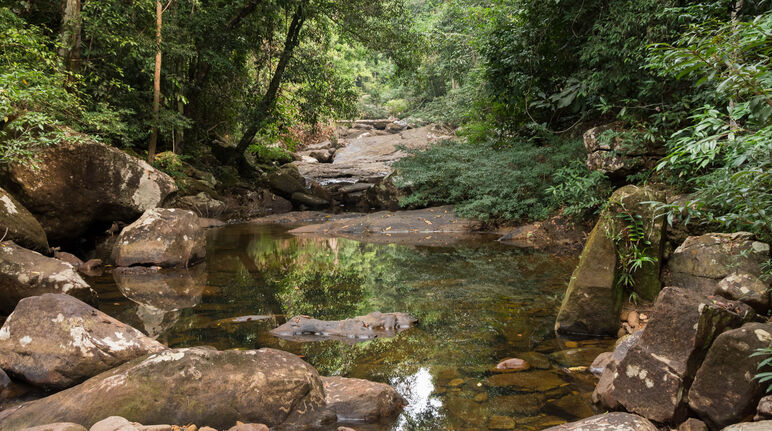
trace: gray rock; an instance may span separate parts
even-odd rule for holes
[[[266,425],[262,424],[240,424],[230,428],[228,431],[269,431],[269,429]]]
[[[394,336],[398,331],[407,329],[413,326],[417,320],[405,313],[386,313],[374,312],[367,315],[339,321],[323,321],[304,316],[296,316],[277,328],[270,330],[272,334],[278,337],[294,340],[309,341],[328,339],[357,340],[362,341],[378,337],[389,336]]]
[[[592,395],[593,402],[615,409],[619,408],[619,403],[613,395],[613,385],[618,365],[623,361],[632,346],[638,342],[643,334],[643,331],[638,331],[620,339],[617,343],[615,349],[600,376],[599,381]]]
[[[4,370],[0,369],[0,390],[3,389],[7,388],[11,385],[12,381],[11,380],[5,372]]]
[[[96,294],[71,265],[53,258],[46,257],[36,252],[21,247],[10,241],[0,243],[0,312],[10,313],[21,299],[46,293],[66,293],[91,302]]]
[[[600,377],[611,362],[614,352],[604,352],[597,356],[595,360],[591,364],[589,369],[591,373],[597,377]]]
[[[760,399],[757,407],[756,416],[754,417],[754,421],[760,421],[772,419],[772,395],[768,395]]]
[[[330,205],[329,201],[320,197],[311,195],[306,193],[296,192],[291,195],[291,199],[293,202],[313,208],[325,207]]]
[[[720,428],[740,421],[754,412],[764,392],[764,387],[752,378],[758,371],[758,366],[764,358],[758,356],[750,357],[758,349],[772,346],[772,323],[749,323],[740,328],[724,332],[715,339],[688,392],[689,407],[714,429]]]
[[[322,377],[325,391],[327,408],[336,414],[338,421],[343,422],[361,421],[372,423],[396,416],[406,404],[405,400],[390,386],[385,384],[372,382],[366,380],[340,377]]]
[[[770,286],[757,277],[747,273],[740,273],[734,272],[721,280],[718,284],[714,293],[729,299],[743,302],[754,308],[754,310],[760,314],[766,314],[770,307]]]
[[[297,425],[313,420],[325,405],[325,395],[322,383],[315,369],[293,354],[271,349],[243,351],[220,351],[200,347],[196,348],[168,350],[129,362],[119,367],[96,376],[77,386],[41,399],[0,412],[0,421],[3,425],[3,431],[17,431],[30,426],[59,421],[69,421],[90,426],[109,415],[117,415],[138,423],[185,423],[207,424],[218,429],[226,429],[238,421],[266,424],[270,427]]]
[[[0,176],[0,183],[8,190],[13,190],[15,198],[34,215],[43,227],[50,241],[57,242],[76,239],[95,225],[117,221],[130,222],[147,210],[161,205],[166,197],[177,190],[174,180],[145,162],[113,147],[85,139],[42,148],[36,155],[36,166],[20,164],[9,165],[4,175]]]
[[[707,425],[703,422],[698,419],[690,418],[681,424],[680,424],[677,431],[709,431]]]
[[[98,422],[91,427],[88,431],[139,431],[137,427],[126,419],[122,417],[116,416],[112,416]]]
[[[165,209],[155,208],[147,211],[135,222],[125,228],[121,233],[113,249],[112,257],[117,266],[127,267],[137,265],[148,265],[168,267],[184,266],[202,259],[206,252],[206,237],[205,232],[200,226],[198,216],[191,211],[175,209]]]
[[[687,417],[685,398],[697,369],[715,336],[726,330],[741,326],[750,315],[742,316],[730,310],[732,304],[716,304],[691,291],[669,287],[662,291],[655,304],[651,319],[637,342],[633,344],[614,372],[607,370],[601,380],[605,385],[597,385],[595,398],[611,409],[621,408],[660,423],[678,423]],[[609,382],[603,382],[609,372]]]
[[[54,423],[50,424],[27,428],[22,431],[87,431],[87,429],[79,424],[71,423]]]
[[[166,349],[160,343],[69,295],[57,294],[46,294],[21,300],[15,310],[7,319],[0,332],[0,368],[39,386],[59,389],[68,387],[136,358]]]
[[[612,131],[624,133],[621,123],[613,123],[589,129],[584,135],[584,142],[588,155],[586,164],[589,170],[597,170],[606,173],[613,179],[622,180],[630,174],[651,168],[665,153],[664,146],[660,143],[651,143],[642,139],[623,139],[618,136],[613,138],[606,138],[602,136],[605,132]]]
[[[772,430],[772,420],[768,420],[768,421],[740,423],[728,426],[722,429],[722,431],[768,431]]]
[[[303,192],[306,187],[305,179],[300,174],[297,167],[293,165],[285,165],[268,175],[267,181],[272,190],[282,195],[289,196],[297,192]]]
[[[44,253],[48,253],[49,247],[45,231],[41,225],[29,211],[6,191],[0,187],[0,235],[4,235],[5,239],[13,241],[26,248]]]
[[[226,210],[226,205],[222,201],[212,198],[205,192],[201,192],[196,195],[182,197],[177,200],[177,206],[180,208],[192,211],[202,217],[216,217],[222,214]]]
[[[645,418],[633,414],[623,413],[607,413],[598,415],[579,421],[565,424],[549,428],[543,431],[658,431],[657,427]]]

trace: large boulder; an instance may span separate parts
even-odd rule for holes
[[[724,332],[716,338],[696,376],[688,394],[689,407],[714,429],[721,428],[740,421],[754,412],[765,391],[763,385],[753,378],[758,371],[758,366],[765,357],[751,356],[758,349],[772,346],[772,323],[749,323],[740,328]]]
[[[658,431],[657,427],[653,425],[650,421],[642,417],[633,414],[623,413],[606,413],[575,422],[556,426],[549,428],[543,431]]]
[[[187,424],[192,423],[226,430],[238,421],[267,424],[270,428],[314,420],[325,404],[325,395],[322,382],[316,370],[293,354],[271,349],[240,351],[219,351],[207,348],[194,348],[169,350],[135,360],[94,377],[79,385],[48,397],[0,412],[0,420],[4,431],[18,431],[26,427],[55,422],[73,422],[89,427],[106,417],[121,416],[131,421],[145,424],[168,423]]]
[[[72,265],[53,258],[46,257],[36,252],[20,247],[11,241],[0,243],[0,313],[10,313],[21,299],[46,293],[66,293],[88,301],[94,300],[95,293],[76,271]]]
[[[713,295],[720,281],[732,273],[739,272],[757,276],[761,274],[761,264],[770,258],[770,246],[765,243],[754,241],[752,234],[745,232],[738,232],[729,234],[714,233],[693,237],[688,237],[673,253],[668,262],[669,284],[693,290],[706,295]]]
[[[133,328],[120,322],[73,297],[62,294],[46,294],[21,300],[0,331],[0,368],[35,385],[57,389],[66,388],[133,359],[163,350],[164,346]]]
[[[623,181],[628,175],[651,168],[665,153],[662,143],[652,142],[637,135],[635,131],[628,131],[623,128],[621,123],[617,122],[592,128],[586,131],[584,135],[584,144],[588,155],[586,165],[590,171],[596,170],[606,173],[611,179]]]
[[[0,235],[4,235],[6,239],[13,241],[22,246],[30,249],[45,253],[49,253],[49,247],[45,231],[40,224],[31,213],[8,193],[4,189],[0,188]]]
[[[166,209],[156,208],[147,211],[135,222],[125,228],[121,233],[113,249],[113,259],[116,266],[127,267],[137,265],[155,265],[165,267],[185,266],[204,258],[206,250],[206,238],[205,231],[201,227],[198,216],[191,211],[176,209]]]
[[[273,191],[284,196],[290,196],[294,193],[302,193],[306,188],[306,182],[296,166],[291,164],[287,164],[268,175],[267,181]]]
[[[413,326],[418,320],[405,313],[386,313],[374,312],[367,315],[339,321],[324,321],[311,318],[307,316],[297,316],[271,331],[273,335],[286,339],[311,341],[324,339],[363,340],[372,339],[377,337],[392,336],[396,335],[398,331],[407,329]]]
[[[226,209],[226,204],[219,200],[213,198],[205,192],[201,192],[197,194],[185,196],[177,199],[177,207],[184,209],[190,210],[202,217],[219,217]]]
[[[339,422],[378,422],[397,415],[407,403],[390,385],[360,379],[337,377],[322,377],[326,396],[327,409],[335,413]]]
[[[654,299],[661,288],[659,278],[662,253],[662,238],[664,234],[664,224],[651,207],[643,202],[663,200],[663,194],[649,187],[627,186],[614,192],[607,207],[588,238],[579,263],[572,276],[558,315],[555,328],[560,333],[586,335],[616,335],[619,328],[619,319],[624,291],[619,281],[617,242],[620,247],[624,247],[625,240],[615,241],[615,237],[623,236],[627,230],[626,223],[618,217],[622,213],[640,216],[646,239],[652,244],[644,250],[656,262],[644,264],[642,268],[634,273],[634,290],[643,299]]]
[[[616,399],[612,396],[606,396],[612,393],[613,384],[619,363],[623,361],[632,346],[638,342],[644,331],[638,331],[625,337],[621,338],[611,356],[607,361],[604,368],[600,372],[600,377],[592,396],[594,402],[605,406],[612,409],[618,409],[619,405]],[[592,369],[591,365],[591,372],[596,373]]]
[[[141,160],[112,147],[83,138],[75,142],[65,143],[43,149],[36,154],[37,165],[11,164],[0,178],[0,183],[22,203],[39,221],[45,230],[49,240],[54,242],[77,239],[81,235],[90,230],[95,223],[106,224],[116,221],[130,222],[147,210],[161,205],[166,197],[177,190],[173,179]]]
[[[738,327],[756,314],[742,303],[718,303],[685,289],[669,287],[663,290],[656,301],[650,321],[637,342],[632,345],[617,366],[606,370],[602,378],[607,380],[605,385],[596,387],[595,399],[600,400],[607,408],[616,409],[621,407],[630,412],[636,413],[656,422],[677,424],[685,418],[687,393],[698,367],[716,336],[726,330]]]
[[[756,312],[763,315],[767,314],[770,307],[770,285],[752,274],[735,272],[722,279],[718,284],[714,293],[725,298],[743,302],[754,308]]]

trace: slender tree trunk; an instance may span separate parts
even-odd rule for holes
[[[739,21],[738,16],[740,12],[744,5],[744,0],[736,0],[733,6],[731,13],[731,22],[736,32]],[[729,102],[729,107],[730,111],[734,110],[735,106],[735,99],[732,97]],[[732,128],[736,128],[739,126],[736,120],[733,117],[730,121],[730,125]],[[738,53],[739,52],[735,51],[733,56],[735,59],[738,57]]]
[[[81,53],[81,0],[62,0],[62,16],[61,39],[61,46],[59,50],[59,54],[68,70],[76,73],[80,71]]]
[[[161,73],[162,53],[161,49],[162,37],[162,23],[163,9],[161,1],[157,0],[156,5],[156,52],[154,78],[153,108],[153,126],[148,151],[148,162],[153,163],[156,151],[159,132],[160,108],[160,89]]]
[[[252,142],[255,136],[268,118],[269,118],[276,103],[279,89],[283,80],[283,76],[287,66],[292,57],[294,50],[298,45],[300,40],[299,36],[305,21],[304,5],[302,2],[298,7],[295,12],[286,37],[283,50],[266,93],[261,100],[258,106],[256,114],[239,142],[237,146],[237,156],[241,156]]]

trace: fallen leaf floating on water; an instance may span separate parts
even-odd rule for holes
[[[425,223],[429,225],[430,225],[434,224],[432,222],[428,220],[424,220]]]
[[[392,229],[392,227],[390,226],[386,228],[385,231],[388,231]]]

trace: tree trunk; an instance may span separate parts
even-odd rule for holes
[[[162,35],[162,22],[163,8],[160,0],[156,0],[156,52],[154,78],[153,108],[153,126],[148,151],[148,162],[153,163],[156,151],[159,132],[160,108],[160,89],[161,71],[162,53],[161,49]]]
[[[238,157],[241,157],[252,142],[256,134],[271,115],[276,103],[279,89],[283,80],[283,76],[287,66],[292,57],[294,50],[298,45],[300,40],[299,36],[305,20],[304,7],[304,3],[301,3],[298,7],[295,12],[286,37],[284,47],[277,66],[266,93],[261,100],[258,106],[256,114],[236,147]]]
[[[80,71],[81,56],[81,0],[62,0],[62,16],[61,39],[61,46],[59,50],[59,54],[68,70],[77,73]]]

